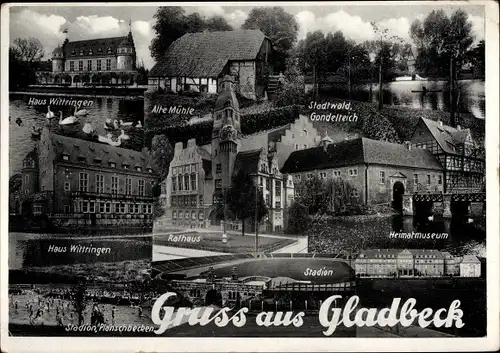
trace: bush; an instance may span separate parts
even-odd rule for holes
[[[306,232],[309,228],[310,220],[308,213],[308,208],[304,205],[297,202],[294,202],[288,210],[289,221],[285,233],[292,234],[302,234]]]

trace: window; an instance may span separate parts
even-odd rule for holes
[[[194,211],[192,211],[191,216],[192,219],[195,220],[196,220],[196,212]]]
[[[333,173],[334,177],[340,177],[341,176],[341,172],[339,171],[334,171]]]
[[[312,179],[313,178],[313,174],[312,173],[308,173],[306,176],[307,176],[307,179]]]
[[[218,163],[217,165],[216,163],[216,173],[219,174],[222,172],[222,164]]]
[[[197,171],[197,166],[198,165],[194,164],[192,165],[191,166],[191,173],[196,173]]]
[[[104,191],[104,177],[105,176],[97,174],[99,175],[96,175],[96,192],[99,193],[103,193]]]
[[[413,183],[414,185],[418,185],[418,174],[413,174]]]
[[[301,175],[297,175],[295,176],[298,181],[302,180],[301,179]]]
[[[106,70],[109,71],[111,70],[111,59],[106,59]]]
[[[426,178],[427,176],[427,185],[430,185],[431,183],[431,175],[429,174],[427,174]]]
[[[179,211],[178,216],[179,219],[182,219],[183,217],[183,211]]]
[[[199,220],[204,220],[204,215],[203,211],[200,211],[198,217]]]
[[[95,213],[95,201],[89,201],[89,213]]]
[[[443,182],[442,178],[442,175],[438,175],[438,184],[441,185],[442,185],[442,180]]]
[[[38,215],[42,213],[42,206],[40,205],[33,205],[33,214]]]
[[[277,209],[281,209],[281,201],[275,201],[275,208]]]
[[[275,195],[278,196],[276,197],[281,196],[281,181],[277,181],[279,180],[275,181]]]
[[[191,190],[197,190],[197,175],[195,174],[191,174]]]
[[[127,195],[131,195],[132,193],[132,179],[127,177],[125,180],[125,194]]]
[[[353,177],[358,175],[358,170],[356,169],[349,169],[349,176]]]
[[[68,71],[74,71],[74,61],[71,61],[69,62],[70,66],[70,70]]]
[[[137,169],[135,170],[141,172],[142,171],[142,167],[138,166],[137,165],[135,169]]]
[[[199,203],[202,207],[204,205],[203,196],[204,195],[200,195],[199,198]]]
[[[116,168],[116,163],[114,162],[109,162],[110,167],[114,168],[115,166]]]
[[[64,191],[65,191],[69,192],[70,190],[70,182],[66,181],[65,183],[64,181]]]
[[[87,60],[87,71],[92,71],[92,60]]]
[[[122,165],[124,169],[129,169],[130,165],[129,167],[129,164],[123,163]]]
[[[86,201],[80,201],[80,212],[84,213],[88,213],[88,202]]]
[[[352,189],[350,193],[350,196],[353,197],[359,197],[359,193],[357,189]]]
[[[28,183],[29,181],[29,175],[25,175],[25,183]]]
[[[112,194],[116,194],[118,193],[118,189],[119,181],[117,176],[112,176],[111,179],[111,192]]]
[[[172,191],[175,192],[176,192],[177,182],[177,178],[176,176],[172,176]]]
[[[325,179],[327,175],[327,173],[325,172],[320,172],[319,174],[320,178]]]
[[[305,143],[303,146],[303,149],[307,149],[308,147],[307,143],[306,145]]]
[[[184,176],[180,175],[178,177],[178,187],[179,191],[182,191],[183,189],[183,183],[182,181],[183,177]]]
[[[69,155],[65,154],[63,154],[62,157],[63,160],[68,161],[69,159]]]
[[[119,205],[118,203],[118,213],[126,213],[125,205],[124,203],[120,203]]]
[[[64,205],[64,213],[66,214],[70,213],[70,206],[68,205]]]
[[[216,179],[215,182],[215,189],[222,189],[222,180],[220,179]]]
[[[271,207],[270,203],[270,199],[269,194],[266,194],[265,198],[265,202],[268,207]]]
[[[380,182],[381,184],[385,184],[385,171],[380,171]]]
[[[184,186],[186,191],[189,191],[189,175],[185,175],[184,178]]]
[[[83,71],[83,62],[84,61],[80,60],[78,65],[79,67],[79,71]]]
[[[88,192],[88,173],[80,172],[79,175],[79,191],[84,192]]]
[[[100,202],[99,205],[99,213],[104,213],[105,211],[105,202]]]
[[[96,62],[97,66],[97,71],[101,71],[101,61],[99,58]]]
[[[107,202],[106,204],[105,202],[105,212],[107,213],[111,213],[111,203]]]
[[[174,220],[177,219],[177,212],[176,211],[172,211],[172,217]]]
[[[295,144],[295,150],[299,150],[299,145],[297,144]]]
[[[138,180],[138,192],[140,196],[145,196],[145,184],[144,180]]]

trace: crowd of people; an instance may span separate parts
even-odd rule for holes
[[[94,290],[86,291],[86,298],[83,310],[79,310],[75,299],[75,295],[70,288],[54,288],[41,287],[37,288],[25,289],[10,294],[9,302],[11,307],[11,319],[17,322],[28,323],[31,325],[50,325],[65,326],[69,324],[73,324],[77,325],[88,324],[95,325],[100,324],[117,325],[118,312],[126,313],[128,319],[134,316],[138,318],[147,318],[143,308],[140,303],[131,303],[128,305],[116,305],[99,302],[101,292]],[[129,297],[134,297],[131,293]]]

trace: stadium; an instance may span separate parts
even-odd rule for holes
[[[276,311],[289,310],[304,310],[312,313],[317,311],[324,300],[334,294],[342,295],[345,300],[355,292],[355,273],[346,261],[327,254],[260,254],[238,254],[179,259],[166,261],[153,262],[153,274],[158,290],[176,292],[183,303],[188,302],[194,307],[212,305],[225,306],[233,308],[246,307],[253,311],[272,310]]]

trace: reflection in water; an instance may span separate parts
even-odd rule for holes
[[[96,239],[70,239],[66,238],[60,239],[41,238],[35,235],[28,235],[17,233],[9,233],[9,269],[18,269],[31,266],[43,267],[48,266],[84,263],[109,262],[117,262],[129,260],[151,259],[152,251],[151,238],[145,237],[100,240]],[[103,249],[99,255],[95,253],[88,253],[81,251],[82,247],[90,247]],[[71,251],[72,247],[76,251]]]
[[[450,93],[449,86],[447,81],[398,81],[384,84],[383,100],[386,105],[404,106],[416,109],[423,109],[449,111],[450,103]],[[458,82],[459,90],[459,111],[472,114],[477,118],[485,118],[485,82],[481,80],[462,80]],[[372,84],[372,93],[370,96],[370,84],[364,85],[354,85],[351,94],[353,100],[377,102],[379,89],[377,84]],[[348,89],[342,85],[331,86],[323,85],[320,89],[320,94],[325,97],[332,97],[348,99]],[[424,85],[427,90],[427,94],[422,94],[422,89]]]
[[[144,101],[113,98],[76,98],[80,100],[93,101],[93,106],[84,108],[90,111],[89,115],[80,119],[78,123],[72,126],[63,126],[58,124],[59,118],[59,111],[63,112],[63,117],[68,117],[73,113],[74,107],[70,106],[51,106],[57,117],[50,122],[51,132],[84,139],[82,129],[85,123],[90,123],[98,135],[106,136],[107,132],[104,128],[104,122],[108,119],[120,121],[137,123],[139,120],[144,127]],[[46,123],[47,105],[28,105],[28,99],[34,96],[10,95],[9,108],[9,114],[11,118],[9,133],[10,171],[10,176],[21,171],[22,159],[35,147],[35,142],[31,138],[32,126],[40,127]],[[131,138],[121,147],[139,150],[143,148],[144,138],[144,130],[140,128],[131,128],[126,132]],[[24,122],[19,127],[15,122],[19,118]],[[116,130],[114,138],[121,133]],[[50,97],[43,97],[40,99],[47,99]]]

